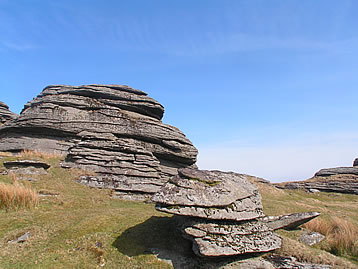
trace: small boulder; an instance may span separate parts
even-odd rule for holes
[[[4,167],[10,172],[21,175],[36,175],[47,174],[46,170],[50,168],[50,165],[46,163],[41,161],[27,160],[17,160],[13,161],[8,161],[3,163]]]
[[[30,238],[31,235],[30,232],[26,232],[26,233],[13,240],[7,242],[10,243],[22,243],[26,241]]]
[[[317,244],[322,241],[325,237],[325,236],[317,232],[308,231],[304,231],[300,236],[298,240],[303,243],[309,246],[311,246]]]

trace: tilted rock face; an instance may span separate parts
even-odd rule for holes
[[[4,103],[0,101],[0,125],[3,124],[8,121],[16,118],[18,115],[10,111],[8,106]]]
[[[63,167],[75,167],[95,171],[96,176],[82,178],[81,182],[93,186],[111,188],[122,194],[130,192],[146,195],[157,191],[162,184],[172,176],[177,174],[177,169],[181,167],[189,167],[195,164],[198,151],[179,129],[161,122],[164,111],[163,106],[143,92],[126,86],[118,85],[94,85],[72,86],[59,85],[46,87],[41,94],[26,104],[19,118],[0,128],[0,151],[18,151],[26,149],[67,154]]]

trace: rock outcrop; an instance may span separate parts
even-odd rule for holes
[[[10,111],[8,106],[4,103],[0,101],[0,125],[1,125],[10,120],[15,119],[18,115]]]
[[[255,220],[264,216],[262,209],[261,197],[256,186],[250,183],[244,175],[229,172],[211,171],[203,171],[195,169],[184,168],[179,170],[179,174],[171,179],[152,197],[152,201],[156,202],[156,209],[161,211],[179,215],[179,227],[185,237],[193,242],[193,251],[199,256],[228,256],[249,253],[270,251],[281,247],[281,239],[273,233],[273,230],[263,223]]]
[[[353,194],[358,194],[358,158],[353,161],[353,167],[342,167],[322,169],[315,173],[314,177],[311,178],[304,181],[299,181],[278,183],[274,184],[277,187],[283,189],[304,189],[310,192],[314,193],[322,191],[325,192],[331,192]]]
[[[340,175],[344,174],[351,175],[358,175],[358,168],[354,167],[338,167],[336,168],[332,168],[322,169],[315,173],[314,177],[325,177],[335,175]]]
[[[72,86],[59,85],[46,87],[41,94],[26,104],[19,117],[0,128],[0,151],[6,151],[17,152],[25,149],[59,153],[67,155],[62,167],[70,168],[74,167],[94,171],[96,175],[81,178],[80,182],[96,187],[110,188],[115,190],[118,195],[135,194],[140,198],[150,197],[155,192],[171,177],[177,174],[177,168],[195,166],[197,150],[179,129],[161,122],[164,111],[163,106],[143,92],[126,86],[118,85],[94,85]]]
[[[178,225],[184,237],[192,241],[195,254],[202,257],[230,256],[249,253],[267,252],[279,248],[281,244],[281,238],[272,231],[282,228],[293,228],[319,215],[319,213],[305,213],[265,218],[262,208],[261,197],[256,186],[248,181],[247,176],[231,172],[209,171],[186,168],[178,169],[178,175],[170,179],[152,198],[156,205],[157,210],[177,215]]]
[[[345,193],[350,194],[354,194],[358,195],[358,175],[350,174],[335,174],[337,175],[323,176],[317,176],[310,179],[304,181],[288,182],[279,183],[273,184],[277,187],[283,189],[303,189],[310,192],[315,193],[320,191],[325,192]]]

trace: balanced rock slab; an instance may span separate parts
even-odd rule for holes
[[[16,118],[18,115],[10,111],[8,106],[4,103],[0,101],[0,125],[3,124],[8,121]]]
[[[263,223],[255,220],[238,222],[208,220],[191,218],[185,220],[181,226],[181,229],[185,237],[193,242],[193,250],[197,256],[230,256],[248,253],[267,252],[281,247],[281,238],[272,232],[273,230]]]
[[[264,216],[262,209],[261,197],[256,186],[249,182],[244,175],[229,172],[209,171],[186,168],[178,169],[179,174],[173,177],[152,197],[152,201],[156,202],[156,209],[161,211],[178,215],[206,218],[206,219],[229,220],[239,221],[252,219]]]
[[[142,91],[122,85],[88,85],[76,86],[56,85],[47,87],[35,98],[26,104],[19,117],[0,128],[0,151],[18,152],[26,149],[54,153],[60,153],[67,156],[62,167],[71,168],[79,168],[96,172],[95,176],[84,178],[80,182],[93,186],[110,188],[119,193],[137,193],[150,196],[159,189],[161,185],[171,177],[177,174],[177,169],[183,167],[195,167],[197,150],[181,131],[175,127],[162,123],[164,109],[162,105]]]

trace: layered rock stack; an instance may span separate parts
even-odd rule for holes
[[[281,243],[280,237],[273,233],[273,229],[261,220],[264,215],[261,202],[261,197],[256,186],[250,183],[244,175],[229,172],[211,171],[203,171],[185,168],[180,170],[178,175],[170,179],[152,199],[156,204],[156,209],[161,211],[175,214],[180,216],[180,227],[185,237],[193,242],[193,251],[199,256],[228,256],[248,253],[265,252],[280,248]]]
[[[16,152],[26,149],[47,152],[55,152],[67,155],[63,166],[80,168],[96,172],[95,176],[82,177],[81,182],[95,187],[113,188],[119,196],[135,197],[142,199],[149,197],[154,193],[171,177],[177,174],[177,168],[195,166],[197,150],[180,130],[172,126],[162,123],[164,109],[162,105],[148,96],[145,92],[122,85],[94,85],[72,86],[59,85],[46,87],[36,98],[26,104],[19,117],[0,128],[0,151],[7,151]]]
[[[15,119],[18,115],[10,111],[8,106],[4,103],[0,101],[0,125],[1,125],[10,120]]]

